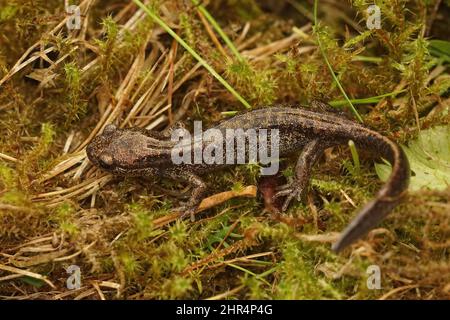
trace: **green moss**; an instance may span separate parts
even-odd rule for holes
[[[49,152],[53,142],[56,133],[53,126],[48,123],[43,123],[41,126],[41,134],[38,140],[34,145],[32,149],[26,152],[26,153],[22,158],[20,163],[18,164],[17,169],[19,173],[19,179],[22,186],[29,186],[38,176],[39,172],[45,169],[50,162]]]
[[[140,265],[131,252],[125,252],[120,255],[120,261],[123,268],[127,277],[131,278],[136,275],[139,271],[140,269]]]
[[[68,124],[81,117],[85,114],[87,110],[87,106],[86,102],[80,100],[80,96],[82,92],[80,74],[80,69],[73,63],[69,63],[64,66],[64,68],[66,79],[67,92],[68,92],[67,98],[68,100],[66,106],[66,123]]]
[[[22,192],[18,190],[10,190],[12,191],[5,192],[0,198],[3,203],[18,205],[22,205],[27,203],[28,202],[27,195]]]
[[[184,13],[181,13],[179,17],[180,23],[183,33],[183,39],[192,47],[197,47],[197,40],[195,34],[195,32],[192,25],[191,19],[188,14]]]
[[[4,188],[10,189],[15,187],[17,183],[17,180],[15,176],[15,171],[11,168],[5,165],[0,163],[0,182]]]
[[[171,279],[165,281],[162,287],[162,291],[161,298],[166,299],[172,299],[181,298],[185,297],[186,293],[192,289],[192,279],[186,278],[180,276],[176,276]]]
[[[226,72],[227,76],[239,91],[245,94],[254,105],[270,105],[275,99],[275,91],[277,87],[276,81],[273,75],[274,71],[269,69],[260,69],[256,70],[246,61],[236,61],[228,65]]]
[[[0,23],[14,18],[16,15],[18,11],[18,9],[17,5],[13,4],[10,4],[0,8]]]
[[[174,225],[169,228],[169,232],[171,239],[173,239],[175,243],[180,244],[184,244],[187,239],[188,235],[187,231],[187,227],[186,223],[180,220],[177,220]]]
[[[278,272],[280,279],[276,289],[275,298],[280,299],[318,299],[326,297],[335,298],[342,298],[335,288],[321,277],[315,274],[314,267],[314,263],[299,246],[298,242],[286,241],[282,248],[283,262],[282,262]]]

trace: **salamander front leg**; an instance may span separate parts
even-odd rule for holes
[[[180,207],[172,210],[178,212],[182,212],[180,218],[184,218],[190,215],[191,221],[194,221],[195,219],[194,215],[207,190],[207,186],[205,182],[199,177],[193,173],[186,171],[176,171],[172,172],[168,172],[166,175],[171,178],[176,180],[180,180],[189,183],[193,188],[190,198],[187,203],[184,204]]]
[[[274,195],[274,200],[280,197],[286,197],[286,198],[282,207],[282,212],[286,211],[291,201],[296,197],[299,201],[305,198],[310,182],[311,172],[314,165],[320,157],[325,149],[324,144],[320,140],[316,139],[308,143],[304,148],[297,161],[295,169],[295,177],[293,182],[285,185],[280,188],[281,190]]]

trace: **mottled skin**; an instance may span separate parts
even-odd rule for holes
[[[408,161],[402,149],[396,144],[380,134],[331,111],[327,105],[315,101],[316,111],[297,108],[273,107],[260,109],[241,114],[222,122],[215,127],[220,130],[229,129],[278,129],[280,140],[279,148],[281,157],[302,150],[297,162],[293,182],[280,188],[275,197],[286,197],[281,211],[287,210],[289,203],[295,198],[300,200],[308,189],[312,168],[326,148],[346,144],[352,139],[358,148],[370,151],[377,157],[383,157],[391,163],[393,168],[389,179],[373,200],[364,206],[357,216],[343,232],[338,241],[332,245],[333,250],[338,252],[363,236],[374,227],[400,202],[408,187],[410,170]],[[198,176],[225,165],[187,164],[174,165],[171,160],[171,150],[175,143],[171,139],[170,130],[164,133],[137,128],[129,129],[118,129],[112,125],[108,125],[102,134],[94,139],[87,147],[87,155],[95,165],[114,174],[130,176],[163,177],[184,181],[193,186],[191,198],[183,209],[186,215],[192,215],[205,195],[208,185]]]

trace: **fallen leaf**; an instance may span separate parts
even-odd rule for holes
[[[431,129],[421,131],[417,140],[412,141],[408,146],[402,146],[410,163],[412,174],[409,189],[412,191],[417,191],[423,188],[442,191],[446,189],[450,186],[450,126],[438,126]],[[391,165],[387,163],[381,164],[375,164],[376,173],[382,181],[386,181],[391,173]]]

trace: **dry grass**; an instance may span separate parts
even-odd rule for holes
[[[210,175],[215,194],[204,203],[206,209],[195,222],[177,220],[167,212],[179,200],[166,191],[183,188],[171,182],[116,178],[93,167],[86,158],[85,147],[109,122],[124,127],[136,126],[159,130],[176,121],[200,119],[209,124],[223,118],[223,111],[239,111],[245,108],[161,28],[131,1],[81,1],[82,28],[68,32],[65,13],[59,1],[0,1],[0,68],[0,297],[6,299],[161,299],[176,298],[199,299],[251,298],[320,299],[441,299],[450,297],[449,228],[450,192],[424,191],[413,195],[380,227],[339,257],[329,251],[330,244],[354,212],[354,207],[369,199],[379,185],[370,161],[363,161],[360,175],[344,172],[349,154],[344,148],[331,150],[317,173],[316,189],[307,206],[294,206],[284,218],[262,214],[261,201],[242,197],[255,197],[256,171],[249,166]],[[422,129],[448,122],[450,76],[447,64],[427,54],[425,35],[445,39],[449,7],[437,0],[426,9],[420,0],[383,6],[385,28],[357,38],[365,30],[363,1],[343,2],[331,0],[320,1],[321,23],[318,30],[323,48],[350,98],[361,98],[405,90],[400,94],[357,107],[366,124],[404,144]],[[215,1],[206,7],[237,48],[242,60],[236,57],[201,11],[187,1],[157,1],[158,15],[240,93],[252,106],[306,103],[311,99],[340,100],[340,95],[321,56],[312,27],[312,3],[295,0],[273,6],[271,1]],[[374,263],[382,269],[382,290],[367,290],[365,269]],[[66,267],[76,264],[82,269],[82,287],[68,290]]]

